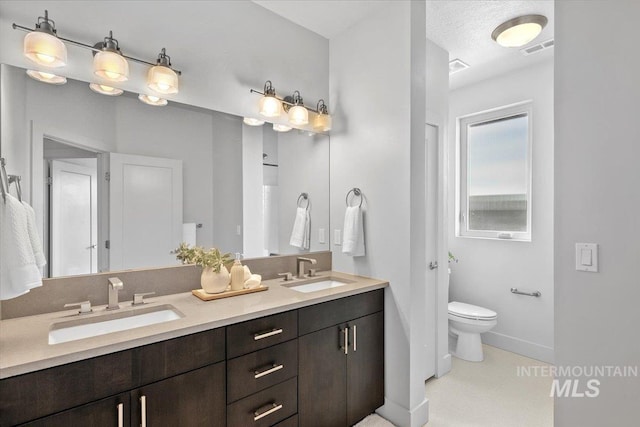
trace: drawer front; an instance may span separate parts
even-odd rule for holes
[[[298,334],[297,327],[297,311],[294,310],[241,323],[227,327],[227,358],[232,358],[246,354],[277,344],[296,338]]]
[[[298,361],[297,339],[270,347],[227,361],[227,402],[230,403],[293,377],[297,376]]]
[[[298,416],[297,414],[275,425],[274,427],[298,427]]]
[[[152,344],[135,349],[137,353],[136,377],[138,386],[146,384],[224,360],[225,356],[225,332],[224,327],[212,330],[206,331],[161,342]]]
[[[299,310],[299,335],[303,335],[368,315],[380,311],[384,310],[384,290],[380,289],[315,305],[303,308]]]
[[[234,403],[228,406],[227,411],[227,425],[248,427],[250,426],[263,427],[271,426],[294,415],[297,411],[297,379],[293,378],[252,395]]]

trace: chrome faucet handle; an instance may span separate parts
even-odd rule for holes
[[[308,269],[308,275],[306,276],[311,277],[315,277],[317,276],[317,272],[316,270],[318,269],[310,269],[312,268]]]
[[[64,305],[64,308],[79,307],[81,307],[77,314],[84,314],[92,312],[91,302],[89,301],[82,301],[84,302],[73,303],[69,303]]]
[[[283,280],[284,281],[289,281],[293,280],[293,277],[292,273],[288,272],[284,272],[286,273],[278,273],[278,276],[284,277]]]
[[[147,292],[145,293],[134,293],[133,302],[132,300],[132,305],[141,305],[145,304],[144,297],[146,296],[153,295],[157,292]]]

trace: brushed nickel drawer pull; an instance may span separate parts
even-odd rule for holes
[[[259,412],[261,408],[260,408],[254,412],[254,421],[258,421],[266,416],[276,412],[283,408],[283,404],[281,404],[272,403],[266,406],[270,409],[268,409],[263,412]]]
[[[270,374],[279,370],[283,369],[283,364],[275,365],[277,364],[272,364],[271,367],[270,367],[263,371],[257,370],[254,371],[254,378],[257,379]]]
[[[344,354],[347,355],[348,353],[348,346],[349,346],[348,342],[349,332],[349,328],[347,327],[345,327],[343,331],[344,337]]]
[[[140,397],[141,411],[141,422],[140,426],[142,427],[146,427],[147,423],[146,416],[146,397],[147,396],[143,395]]]
[[[353,351],[356,352],[357,350],[357,325],[353,325],[353,341],[354,339],[353,346]]]
[[[122,427],[124,426],[123,417],[124,417],[123,412],[124,407],[123,403],[119,403],[117,406],[117,413],[118,427]]]
[[[254,334],[254,340],[257,341],[266,338],[283,333],[283,329],[281,328],[279,329],[274,329],[268,332]]]

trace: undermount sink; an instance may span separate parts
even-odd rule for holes
[[[340,287],[354,282],[348,280],[332,277],[322,277],[316,279],[306,280],[303,282],[284,285],[290,289],[298,292],[307,293]]]
[[[73,320],[55,323],[50,326],[48,344],[57,344],[137,328],[166,322],[183,318],[183,314],[170,304],[165,305],[146,307],[136,309],[110,312],[105,314],[87,315],[91,317],[79,318]]]

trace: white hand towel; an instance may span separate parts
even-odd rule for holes
[[[309,249],[310,241],[310,216],[308,211],[306,208],[298,207],[296,212],[296,216],[290,240],[290,245],[302,249]]]
[[[34,256],[36,265],[40,270],[45,266],[47,262],[45,256],[43,252],[42,244],[37,230],[35,212],[33,208],[30,205],[23,201],[23,205],[25,209],[27,218],[27,224],[28,232]]]
[[[261,285],[261,281],[262,279],[261,275],[256,274],[252,274],[249,279],[244,282],[244,288],[247,289],[253,289],[258,287]]]
[[[36,264],[29,235],[27,221],[27,212],[22,203],[7,193],[6,202],[0,198],[0,245],[0,300],[11,299],[26,293],[31,289],[42,285],[41,275]]]
[[[346,208],[343,232],[343,245],[342,252],[350,256],[356,257],[365,255],[363,216],[360,206],[350,206]]]

